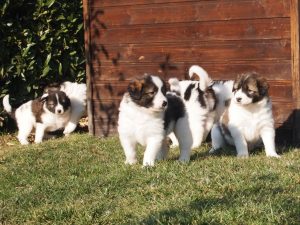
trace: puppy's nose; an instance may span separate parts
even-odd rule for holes
[[[59,109],[57,111],[59,114],[63,111]]]
[[[165,107],[166,107],[168,103],[166,102],[168,101],[163,101],[162,106]]]
[[[236,101],[240,103],[242,99],[243,98],[238,97],[237,96]]]

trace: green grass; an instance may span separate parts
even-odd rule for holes
[[[217,156],[211,156],[207,155],[208,145],[193,151],[192,160],[189,164],[177,163],[178,149],[172,151],[169,160],[160,162],[153,168],[141,168],[143,150],[139,148],[139,164],[132,166],[124,165],[124,154],[117,138],[98,139],[85,134],[75,134],[67,138],[62,138],[48,141],[38,145],[21,146],[10,136],[1,136],[0,157],[0,224],[173,224],[300,224],[300,151],[286,148],[281,159],[266,158],[263,151],[258,151],[248,159],[238,159],[232,154]]]

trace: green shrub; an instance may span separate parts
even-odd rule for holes
[[[52,82],[58,82],[67,80],[83,82],[85,77],[84,38],[83,31],[82,0],[65,1],[67,0],[2,0],[0,4],[0,95],[1,102],[4,95],[9,94],[20,103],[20,102],[34,98],[41,94],[43,86]],[[2,104],[0,104],[0,114],[2,109]]]
[[[81,0],[70,1],[60,0],[6,0],[0,4],[0,17],[1,21],[0,26],[0,60],[1,98],[7,93],[14,92],[15,96],[30,97],[36,97],[40,92],[39,85],[55,81],[71,80],[84,81],[85,77],[84,54],[83,24],[82,13],[82,5]]]

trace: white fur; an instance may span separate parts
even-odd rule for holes
[[[5,95],[7,96],[4,96],[3,101],[3,106],[6,112],[11,113],[12,112],[12,108],[9,102],[9,95]]]
[[[190,78],[195,74],[199,77],[200,81],[199,83],[200,85],[200,89],[203,91],[209,86],[213,83],[207,72],[201,67],[197,65],[194,65],[189,68],[189,74]]]
[[[125,93],[119,107],[118,129],[120,141],[125,153],[126,159],[125,164],[134,164],[137,162],[136,153],[136,145],[140,144],[146,147],[143,160],[143,166],[154,166],[155,159],[163,159],[167,156],[168,150],[166,139],[166,135],[173,130],[178,139],[180,148],[180,154],[179,161],[189,161],[190,157],[191,141],[187,124],[187,118],[185,117],[180,118],[177,122],[173,121],[165,131],[164,126],[164,122],[165,108],[161,107],[163,101],[167,101],[166,97],[160,90],[162,83],[160,79],[154,76],[151,76],[153,81],[159,89],[153,101],[153,107],[148,108],[142,107],[133,102],[128,93]]]
[[[222,133],[218,124],[215,124],[212,129],[212,148],[209,153],[213,153],[216,150],[223,147],[226,143],[226,142],[236,147],[238,157],[248,157],[249,155],[248,149],[250,149],[256,146],[262,141],[265,147],[265,151],[267,156],[275,157],[279,157],[275,149],[275,137],[274,122],[272,112],[272,108],[271,101],[266,97],[262,100],[256,103],[249,103],[249,100],[247,96],[238,91],[233,97],[230,104],[228,111],[229,122],[227,127],[231,134],[231,138],[227,135],[224,137]],[[243,103],[235,101],[237,97],[241,97],[245,100],[242,100]]]
[[[231,99],[233,95],[232,91],[233,87],[234,81],[231,80],[227,81],[215,82],[212,87],[215,93],[217,100],[216,110],[215,117],[215,123],[219,121],[220,118],[226,109],[226,107],[227,109],[226,102],[230,102]]]
[[[60,87],[60,90],[66,93],[66,95],[70,98],[71,104],[71,113],[69,121],[65,127],[63,133],[67,136],[75,130],[78,123],[82,116],[86,113],[87,89],[86,84],[82,83],[70,82],[66,81],[68,82],[64,82]]]

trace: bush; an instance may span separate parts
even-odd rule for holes
[[[44,86],[49,83],[54,82],[58,82],[67,80],[83,82],[85,78],[84,42],[83,27],[82,4],[81,0],[68,1],[62,0],[4,0],[0,2],[0,67],[0,96],[1,102],[3,96],[9,93],[19,103],[36,97],[40,95]],[[0,112],[2,108],[1,103]]]

